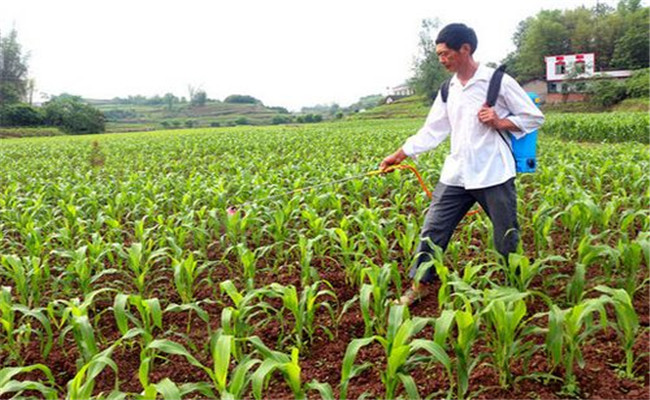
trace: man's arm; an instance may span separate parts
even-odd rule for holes
[[[478,114],[479,121],[497,130],[502,131],[519,132],[521,131],[520,127],[514,124],[510,119],[506,118],[499,118],[494,108],[483,105]]]
[[[446,105],[441,98],[440,93],[438,93],[424,125],[416,134],[408,138],[403,146],[387,157],[380,163],[380,169],[384,169],[391,165],[399,164],[408,157],[413,157],[421,153],[432,149],[438,146],[449,134],[451,130],[451,126],[448,118]]]
[[[530,99],[528,95],[514,79],[508,75],[504,75],[502,83],[501,94],[511,115],[500,119],[494,109],[483,106],[479,112],[478,117],[481,122],[493,128],[502,131],[506,130],[511,132],[518,139],[522,137],[526,134],[534,131],[540,127],[544,121],[544,116],[537,106]]]

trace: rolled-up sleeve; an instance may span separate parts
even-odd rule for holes
[[[432,107],[422,128],[414,135],[408,138],[402,147],[402,149],[407,156],[412,157],[436,147],[448,136],[451,130],[451,126],[448,117],[446,104],[442,102],[440,93],[438,93]]]
[[[544,121],[544,116],[538,107],[533,102],[527,94],[515,80],[508,75],[504,75],[502,85],[502,90],[503,96],[510,114],[507,118],[520,129],[518,132],[510,132],[518,139],[536,130],[541,127]]]

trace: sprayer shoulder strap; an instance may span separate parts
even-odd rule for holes
[[[449,90],[449,86],[451,78],[447,78],[441,85],[440,90],[440,94],[443,102],[446,103],[448,98]]]
[[[491,78],[489,83],[487,96],[486,103],[489,107],[493,107],[496,103],[501,88],[501,84],[503,76],[504,75],[506,66],[502,65],[496,69]]]
[[[502,79],[505,72],[506,65],[500,65],[495,71],[491,78],[489,83],[487,97],[486,102],[491,108],[495,105],[500,91]],[[443,102],[446,103],[449,95],[449,88],[451,77],[442,83],[440,87],[440,94]]]

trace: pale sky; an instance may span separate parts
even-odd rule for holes
[[[212,98],[222,100],[231,93],[255,96],[269,106],[281,106],[297,111],[303,106],[336,103],[345,107],[365,95],[385,93],[387,88],[401,84],[413,75],[413,62],[418,50],[418,36],[423,18],[439,18],[442,24],[462,22],[475,29],[479,40],[475,58],[481,62],[498,62],[515,49],[511,39],[519,22],[543,9],[562,9],[596,5],[597,0],[438,1],[434,0],[331,0],[327,1],[293,0],[190,0],[182,1],[122,0],[0,0],[0,34],[5,35],[14,26],[24,53],[30,52],[29,71],[36,82],[37,92],[56,95],[64,92],[88,98],[105,99],[139,94],[149,96],[171,92],[180,97],[188,97],[188,85],[201,88]],[[615,7],[617,0],[600,0]],[[41,101],[38,93],[33,100]]]

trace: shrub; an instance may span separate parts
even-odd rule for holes
[[[128,119],[133,119],[137,117],[137,115],[134,110],[118,109],[104,111],[104,115],[107,121],[116,121]]]
[[[276,125],[281,124],[291,123],[291,118],[287,116],[283,115],[275,115],[272,120],[272,124]]]
[[[645,69],[635,71],[631,77],[626,80],[625,85],[627,96],[633,98],[646,98],[650,97],[650,67]]]
[[[100,133],[105,131],[105,120],[104,115],[100,111],[89,105],[82,102],[80,97],[66,95],[55,98],[47,103],[44,107],[46,124],[59,127],[67,133],[78,134]]]
[[[19,103],[8,105],[0,109],[0,125],[5,126],[33,126],[42,125],[44,122],[44,115],[40,110],[27,104]]]
[[[224,101],[226,103],[234,103],[255,104],[261,104],[263,103],[259,100],[251,96],[245,95],[240,95],[234,94],[236,95],[231,95],[225,98]]]
[[[597,104],[605,107],[609,107],[623,100],[626,96],[626,88],[624,84],[613,80],[599,80],[594,83],[591,88],[591,101]]]
[[[221,126],[220,122],[216,121],[214,121],[210,123],[210,126],[213,127],[219,127]]]
[[[249,125],[252,123],[245,117],[239,117],[233,122],[237,125]]]

